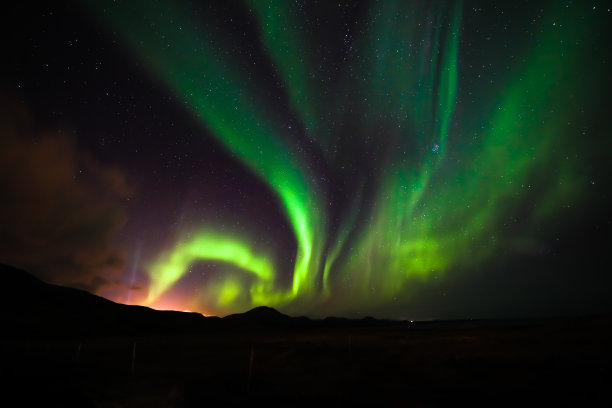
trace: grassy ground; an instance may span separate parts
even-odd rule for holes
[[[319,404],[406,406],[447,406],[458,403],[489,406],[573,404],[592,405],[596,402],[612,402],[608,389],[612,383],[612,318],[589,318],[587,319],[501,322],[417,323],[407,327],[389,327],[295,331],[258,331],[136,338],[60,339],[6,339],[2,342],[5,397],[13,396],[24,403],[42,403],[46,406],[139,407],[193,407],[260,403],[271,405],[304,405]]]

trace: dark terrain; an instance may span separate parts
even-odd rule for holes
[[[277,405],[367,405],[420,407],[462,405],[496,406],[611,405],[609,390],[612,374],[612,318],[608,316],[522,320],[415,322],[382,321],[369,318],[360,320],[291,318],[265,306],[223,318],[209,318],[193,313],[155,311],[145,307],[121,305],[79,290],[46,284],[25,272],[5,265],[0,267],[5,287],[1,303],[3,396],[5,400],[17,399],[18,406],[183,407],[256,404]]]

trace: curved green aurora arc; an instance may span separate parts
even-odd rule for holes
[[[145,1],[120,2],[112,6],[92,1],[91,6],[134,53],[235,157],[266,183],[277,197],[293,230],[297,245],[291,285],[281,284],[281,273],[273,261],[274,248],[260,254],[244,236],[208,229],[189,231],[174,248],[153,261],[148,270],[151,281],[148,303],[156,302],[181,279],[194,261],[219,260],[242,272],[223,273],[200,291],[200,301],[216,310],[233,311],[233,300],[246,297],[248,305],[268,305],[298,311],[311,311],[341,295],[343,310],[354,310],[366,297],[375,306],[410,294],[410,286],[483,261],[555,215],[555,203],[575,199],[580,195],[579,160],[566,159],[572,148],[565,125],[580,113],[577,107],[588,98],[586,87],[576,87],[567,78],[586,74],[579,42],[589,34],[585,24],[571,24],[571,10],[559,7],[539,24],[550,27],[554,22],[556,30],[541,30],[488,95],[485,106],[458,108],[462,76],[462,2],[374,1],[351,39],[345,69],[338,69],[333,78],[317,75],[319,62],[300,4],[281,1],[246,1],[242,7],[258,28],[260,50],[267,55],[293,116],[291,123],[300,123],[299,129],[290,126],[252,77],[245,54],[223,52],[224,34],[207,29],[206,16],[195,17],[174,4],[159,13]],[[498,233],[510,213],[529,207],[511,240]],[[332,188],[322,179],[345,185],[340,206],[328,211]],[[302,147],[304,139],[312,143],[326,165],[313,165],[313,154]]]

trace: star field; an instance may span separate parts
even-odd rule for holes
[[[4,204],[4,261],[25,267],[55,282],[82,287],[121,302],[222,315],[265,304],[294,315],[373,315],[397,318],[452,318],[590,313],[608,309],[607,239],[611,223],[609,211],[609,94],[607,37],[612,14],[604,5],[576,2],[458,2],[376,1],[369,2],[279,1],[209,2],[202,4],[133,1],[93,2],[40,5],[31,12],[15,9],[10,64],[4,68],[5,110],[2,126],[5,130],[2,185],[13,199]]]

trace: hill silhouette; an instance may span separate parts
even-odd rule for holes
[[[208,327],[205,317],[200,314],[171,311],[157,311],[147,307],[120,304],[82,290],[45,283],[27,272],[4,264],[0,264],[0,273],[3,279],[5,291],[0,299],[0,318],[2,325],[10,333],[17,335],[25,334],[36,335],[46,334],[61,335],[93,336],[108,335],[162,333],[201,331]]]
[[[229,315],[224,318],[225,321],[237,324],[256,325],[278,326],[286,324],[292,320],[293,318],[282,313],[273,308],[265,306],[258,306],[244,313],[233,314]]]
[[[0,264],[0,272],[6,289],[4,294],[0,299],[0,318],[2,326],[17,335],[25,334],[34,335],[46,334],[81,337],[127,335],[143,335],[173,333],[202,333],[214,331],[228,331],[278,329],[289,330],[302,329],[362,327],[406,324],[398,321],[380,320],[369,317],[357,320],[344,318],[329,317],[321,320],[313,320],[306,317],[292,317],[266,306],[258,306],[246,312],[229,315],[223,318],[215,317],[206,317],[198,313],[171,311],[161,311],[142,306],[120,304],[82,290],[47,283],[25,271],[5,264]]]

